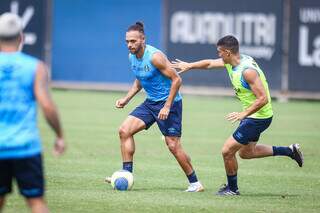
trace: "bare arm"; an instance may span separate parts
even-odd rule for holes
[[[194,62],[190,62],[190,63],[182,61],[178,59],[175,60],[177,61],[172,61],[171,67],[176,69],[180,70],[179,73],[182,73],[187,71],[191,69],[209,69],[218,68],[222,68],[224,67],[224,63],[222,59],[220,58],[216,59],[207,59]]]
[[[261,80],[257,71],[250,69],[248,69],[243,72],[243,76],[246,81],[249,85],[253,93],[256,97],[256,99],[254,103],[248,108],[245,111],[246,116],[248,116],[258,111],[259,110],[268,103],[268,99],[266,91]]]
[[[160,110],[158,117],[163,120],[167,119],[171,106],[178,91],[181,85],[182,81],[180,77],[176,71],[172,68],[171,69],[170,63],[166,57],[166,56],[159,52],[155,52],[152,58],[152,64],[157,68],[161,71],[160,72],[172,81],[169,95],[164,106],[162,110]]]
[[[63,153],[65,149],[65,146],[63,138],[63,133],[60,122],[58,113],[54,103],[51,97],[48,86],[48,72],[46,66],[41,62],[40,62],[37,67],[36,75],[35,80],[34,90],[36,97],[37,101],[42,109],[42,110],[47,121],[50,126],[54,131],[56,135],[57,139],[55,143],[55,154],[59,155]]]
[[[126,96],[126,98],[129,102],[142,88],[142,87],[139,81],[139,80],[136,79],[133,84],[131,88],[128,92]]]
[[[244,111],[239,113],[237,112],[230,113],[227,117],[227,119],[233,122],[244,119],[246,117],[251,115],[259,110],[268,103],[268,97],[265,89],[257,71],[252,69],[248,69],[243,72],[243,76],[246,81],[249,85],[253,93],[256,97],[256,99],[254,103]]]
[[[140,84],[139,80],[136,79],[133,84],[131,88],[128,92],[126,96],[125,97],[120,99],[116,101],[116,107],[118,108],[122,108],[137,94],[142,88],[141,84]]]

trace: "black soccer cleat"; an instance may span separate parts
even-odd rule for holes
[[[239,190],[233,191],[230,189],[228,185],[224,184],[219,190],[216,194],[216,195],[221,196],[235,196],[240,195],[240,194]]]
[[[300,149],[300,145],[298,144],[292,144],[288,147],[292,150],[292,154],[291,158],[296,161],[300,168],[301,166],[302,168],[304,161],[303,154]]]

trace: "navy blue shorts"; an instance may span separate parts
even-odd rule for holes
[[[158,115],[160,111],[163,107],[165,103],[165,101],[160,101],[156,102],[146,99],[145,101],[129,114],[140,119],[145,123],[147,129],[151,126],[156,122],[160,130],[164,136],[170,136],[181,137],[182,124],[182,100],[173,102],[173,103],[170,109],[170,112],[167,119],[166,120],[162,120],[158,119]]]
[[[264,119],[246,118],[241,121],[239,126],[235,131],[233,134],[233,138],[238,142],[244,145],[246,145],[250,142],[257,142],[259,139],[261,133],[269,127],[272,121],[272,117],[270,118]]]
[[[24,197],[29,198],[42,197],[44,193],[44,178],[43,173],[42,158],[41,154],[39,154],[34,156],[25,158],[17,159],[10,159],[0,160],[0,196],[3,196],[8,193],[12,192],[12,181],[15,177],[20,192]]]

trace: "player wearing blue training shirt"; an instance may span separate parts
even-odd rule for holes
[[[42,163],[41,146],[39,134],[37,126],[37,102],[39,103],[48,122],[55,132],[57,137],[54,147],[54,154],[59,155],[65,151],[65,145],[57,111],[51,98],[48,89],[48,75],[47,70],[44,64],[38,60],[19,51],[23,38],[22,31],[23,27],[21,19],[17,15],[10,13],[5,13],[0,16],[0,172],[0,213],[5,201],[5,195],[11,192],[13,178],[17,182],[20,193],[26,198],[28,205],[34,213],[38,212],[40,213],[49,212],[44,199],[44,180]]]
[[[133,168],[133,157],[135,149],[134,135],[144,129],[147,129],[156,122],[165,139],[165,141],[170,151],[177,160],[188,178],[190,185],[186,191],[191,192],[197,192],[205,190],[199,181],[191,164],[190,159],[183,149],[180,142],[181,132],[182,110],[182,96],[178,93],[181,83],[181,79],[175,70],[170,67],[170,63],[165,55],[159,50],[145,43],[144,25],[140,22],[137,23],[129,27],[126,33],[126,41],[129,52],[129,59],[132,71],[136,78],[131,89],[130,89],[125,97],[116,101],[116,108],[123,108],[143,87],[147,96],[146,100],[134,110],[130,114],[122,124],[119,130],[119,134],[121,143],[121,151],[123,163],[123,169],[132,172]],[[110,182],[109,177],[105,181]]]

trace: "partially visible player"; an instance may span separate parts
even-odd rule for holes
[[[181,133],[182,109],[182,96],[178,93],[181,83],[181,79],[175,70],[170,67],[170,63],[165,55],[159,50],[145,43],[144,25],[140,22],[137,23],[129,27],[126,33],[126,40],[129,51],[129,59],[132,71],[136,77],[132,87],[125,97],[116,101],[116,108],[124,108],[132,98],[143,88],[147,95],[146,100],[133,111],[122,124],[119,130],[119,134],[121,143],[121,151],[123,162],[123,169],[132,172],[133,168],[133,157],[135,150],[135,146],[134,135],[142,130],[147,129],[156,122],[165,139],[167,146],[178,162],[185,173],[190,183],[187,192],[197,192],[205,190],[199,181],[191,164],[190,159],[183,149],[180,141]],[[109,177],[105,181],[110,182]]]
[[[261,133],[268,128],[272,121],[273,113],[268,85],[267,81],[263,72],[252,57],[239,53],[239,44],[237,39],[233,36],[225,36],[218,41],[217,46],[218,53],[220,58],[216,59],[210,59],[189,63],[178,60],[173,62],[172,67],[180,70],[180,74],[191,69],[201,69],[226,68],[237,96],[241,102],[244,110],[240,112],[232,112],[225,117],[232,122],[240,121],[240,125],[233,134],[228,138],[223,147],[222,151],[227,177],[227,185],[223,186],[217,193],[219,195],[239,195],[237,180],[237,174],[238,168],[236,154],[239,150],[239,156],[244,159],[260,158],[270,156],[288,156],[297,162],[301,168],[303,164],[303,156],[299,148],[299,144],[293,144],[288,147],[273,146],[257,144]]]
[[[56,138],[54,146],[54,155],[61,155],[65,150],[65,145],[58,115],[56,108],[50,96],[48,88],[48,73],[44,64],[37,59],[23,53],[19,49],[22,44],[23,36],[22,32],[23,28],[22,21],[17,15],[10,13],[5,13],[0,16],[0,212],[2,212],[6,194],[11,192],[13,178],[17,182],[20,192],[25,198],[33,213],[42,213],[49,212],[44,197],[44,177],[43,170],[40,138],[37,126],[37,101],[41,107],[48,122],[56,134]]]

